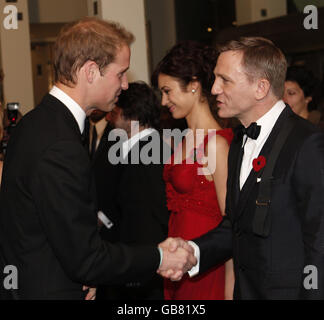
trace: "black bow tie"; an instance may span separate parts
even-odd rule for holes
[[[262,126],[256,125],[258,124],[254,122],[250,124],[250,126],[246,128],[242,125],[238,126],[235,131],[238,139],[242,139],[243,136],[246,135],[250,138],[255,140],[256,139],[257,139],[260,133],[261,127]]]

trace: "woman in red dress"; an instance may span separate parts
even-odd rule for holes
[[[188,240],[195,238],[214,228],[221,222],[225,209],[225,205],[227,170],[227,160],[229,145],[233,135],[231,129],[222,129],[210,110],[216,105],[216,97],[211,95],[211,90],[215,77],[213,73],[216,64],[217,54],[215,49],[192,41],[179,44],[172,48],[159,64],[154,73],[152,79],[153,85],[157,85],[162,93],[162,105],[167,107],[175,119],[185,118],[189,129],[182,142],[177,146],[169,164],[165,164],[164,175],[166,186],[168,207],[171,212],[169,223],[169,236],[182,238]],[[232,260],[223,265],[218,266],[201,275],[191,278],[186,274],[179,283],[165,279],[165,300],[214,300],[232,299],[234,279]]]

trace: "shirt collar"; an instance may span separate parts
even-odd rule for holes
[[[56,86],[53,86],[53,87],[49,93],[63,103],[69,110],[73,115],[78,124],[81,133],[83,133],[84,129],[84,125],[86,116],[86,114],[79,104],[76,102],[68,95]]]
[[[285,108],[286,107],[285,103],[281,100],[279,100],[270,110],[259,119],[255,122],[262,127],[259,135],[256,141],[258,143],[264,141],[270,134],[274,126],[280,115]]]
[[[137,133],[129,139],[123,142],[122,146],[123,154],[123,158],[125,159],[130,151],[138,141],[143,139],[155,131],[153,128],[147,128]]]

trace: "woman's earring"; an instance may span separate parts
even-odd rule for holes
[[[195,89],[192,89],[192,90],[193,95],[196,91]]]

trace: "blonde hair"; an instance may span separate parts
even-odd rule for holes
[[[101,20],[94,18],[87,17],[75,23],[69,24],[62,29],[56,41],[54,48],[54,64],[55,82],[60,82],[66,85],[71,85],[76,84],[76,72],[89,60],[94,61],[98,66],[102,73],[105,67],[114,61],[118,50],[124,45],[130,45],[134,40],[134,35],[118,24],[114,22]]]

